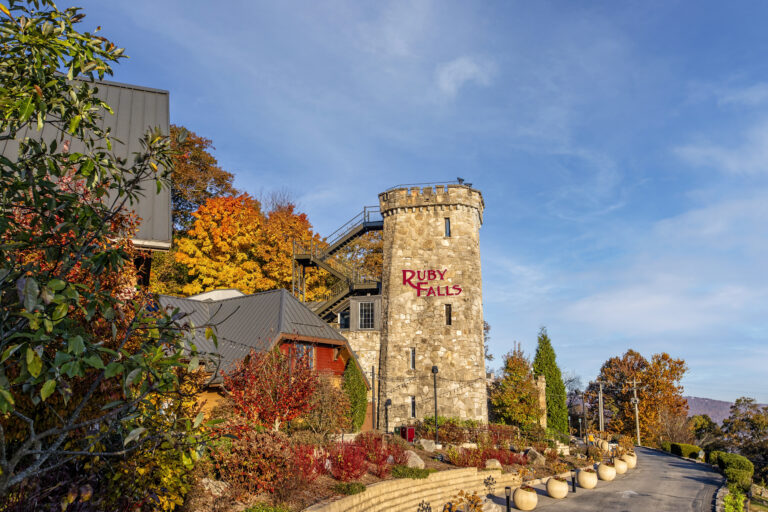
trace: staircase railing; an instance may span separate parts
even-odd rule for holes
[[[334,246],[339,240],[343,239],[346,235],[360,226],[370,222],[378,221],[382,219],[380,209],[378,206],[366,206],[361,212],[345,223],[335,231],[328,236],[326,240],[329,248]]]

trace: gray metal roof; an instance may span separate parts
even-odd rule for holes
[[[188,315],[179,324],[198,327],[209,325],[214,328],[218,339],[218,348],[206,338],[204,328],[195,329],[189,341],[201,352],[220,355],[222,369],[243,358],[253,349],[260,351],[270,350],[281,339],[294,339],[346,346],[354,356],[345,338],[284,289],[279,289],[250,295],[217,300],[200,300],[160,295],[159,300],[162,308],[177,308]]]
[[[170,134],[169,106],[169,95],[168,91],[106,81],[98,81],[90,85],[98,89],[95,95],[106,102],[114,110],[114,116],[105,111],[101,112],[103,117],[100,123],[102,128],[111,128],[113,143],[113,151],[116,156],[127,160],[127,164],[133,163],[133,152],[141,152],[140,139],[149,128],[159,127],[162,133]],[[144,187],[144,195],[131,207],[142,220],[134,242],[138,248],[166,250],[170,247],[172,234],[170,186],[165,186],[158,195],[154,181],[148,181]],[[51,126],[47,124],[40,133],[32,129],[21,135],[50,142],[58,135]],[[18,144],[14,141],[0,141],[0,153],[14,162],[18,157]],[[73,140],[69,151],[83,151],[83,146],[77,140]]]

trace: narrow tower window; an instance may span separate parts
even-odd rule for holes
[[[445,237],[451,237],[451,229],[450,218],[444,218],[445,228]]]
[[[411,347],[410,352],[410,369],[415,370],[416,360],[416,349]]]
[[[449,325],[448,326],[452,325],[452,308],[451,304],[445,304],[445,325]]]
[[[410,396],[410,417],[415,419],[416,415],[416,400],[415,396]]]

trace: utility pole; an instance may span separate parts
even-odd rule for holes
[[[585,392],[582,392],[582,413],[584,425],[584,429],[585,435],[588,430],[587,417],[586,413],[586,409]],[[586,438],[585,441],[586,443]]]
[[[632,402],[634,406],[636,429],[637,442],[638,446],[641,446],[640,430],[639,421],[639,415],[638,406],[639,400],[637,396],[637,386],[638,382],[636,378],[633,381],[633,395]]]
[[[604,431],[604,418],[603,395],[603,381],[598,381],[599,387],[599,429],[601,433]]]

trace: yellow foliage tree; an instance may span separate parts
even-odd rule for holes
[[[193,215],[195,220],[186,237],[180,239],[175,254],[176,261],[188,268],[191,281],[183,286],[182,293],[190,295],[223,288],[235,288],[247,294],[280,288],[290,288],[292,276],[291,264],[293,240],[321,242],[320,238],[312,232],[312,227],[304,213],[296,213],[295,205],[289,202],[277,205],[266,215],[261,211],[260,203],[246,194],[235,197],[209,198]],[[307,300],[317,300],[327,293],[327,273],[310,268],[307,273]]]
[[[245,293],[251,293],[269,288],[269,282],[264,276],[260,262],[258,246],[263,236],[264,219],[258,202],[246,194],[235,197],[222,197],[209,199],[193,214],[195,221],[186,238],[180,238],[175,256],[177,261],[187,266],[190,274],[194,279],[183,287],[183,292],[190,295],[221,288],[236,288]]]

